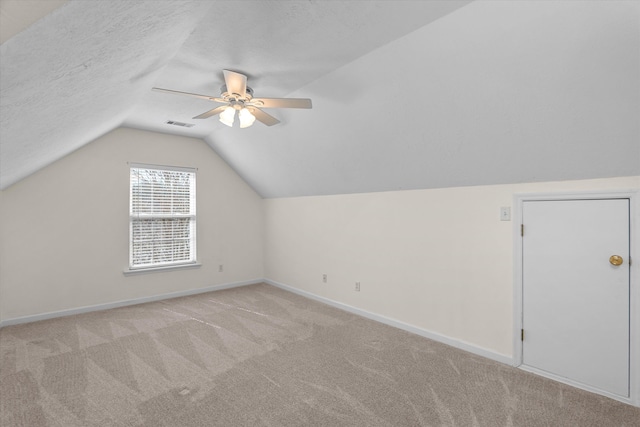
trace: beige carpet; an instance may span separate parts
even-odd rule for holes
[[[4,328],[0,332],[0,405],[2,426],[432,426],[640,426],[640,409],[545,379],[307,299],[263,284]]]

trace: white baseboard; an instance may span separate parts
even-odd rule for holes
[[[256,279],[247,281],[235,282],[195,289],[156,295],[152,296],[95,305],[39,314],[7,319],[0,321],[0,328],[8,326],[67,316],[127,306],[192,295],[250,285],[254,284],[263,283],[263,279]]]
[[[288,291],[361,316],[385,324],[410,332],[441,343],[505,364],[514,366],[514,359],[510,356],[505,355],[459,340],[427,330],[390,318],[373,313],[342,303],[287,285],[268,279],[264,279],[263,282]]]
[[[373,320],[428,338],[477,355],[509,365],[513,365],[514,361],[512,357],[494,352],[490,350],[411,325],[397,320],[373,313],[342,303],[301,290],[297,288],[268,279],[255,279],[247,281],[236,282],[195,289],[138,298],[134,299],[82,307],[58,311],[7,319],[0,321],[0,328],[2,327],[85,313],[121,307],[191,295],[261,283],[266,283],[279,288]]]

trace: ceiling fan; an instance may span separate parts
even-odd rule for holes
[[[269,127],[281,122],[277,119],[263,111],[262,108],[296,108],[309,109],[313,107],[310,99],[302,98],[253,98],[253,89],[247,86],[247,77],[243,74],[228,70],[223,70],[225,83],[222,87],[220,97],[210,96],[153,87],[152,90],[169,93],[189,96],[224,104],[192,118],[195,119],[204,119],[212,116],[219,115],[219,120],[226,125],[232,127],[234,123],[235,114],[237,110],[241,129],[251,126],[256,119]]]

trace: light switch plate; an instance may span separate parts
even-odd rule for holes
[[[511,219],[511,212],[510,207],[501,207],[500,210],[500,220],[503,221],[510,221]]]

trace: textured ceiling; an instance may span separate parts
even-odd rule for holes
[[[94,1],[71,0],[1,43],[0,52],[0,189],[8,186],[120,125],[203,138],[263,197],[294,196],[632,175],[640,174],[640,29],[640,3],[633,1],[540,2],[536,1],[212,1],[202,0]],[[313,110],[269,110],[283,123],[269,128],[257,123],[249,129],[227,128],[216,119],[192,120],[194,116],[214,107],[211,102],[150,91],[152,86],[218,96],[224,68],[246,73],[257,97],[312,97]],[[167,119],[196,124],[190,129],[165,124]]]
[[[40,19],[63,5],[68,0],[0,0],[0,44],[3,43],[11,37],[28,27]]]

